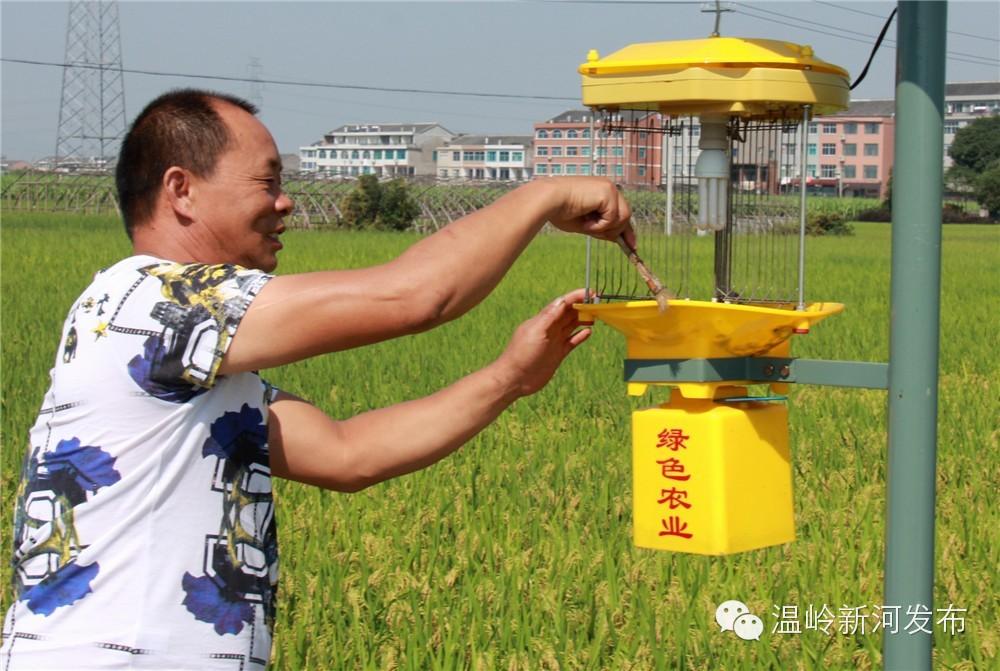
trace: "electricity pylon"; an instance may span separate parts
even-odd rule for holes
[[[117,154],[126,123],[118,6],[116,1],[74,0],[69,6],[59,122],[55,154],[55,164],[69,160],[96,167],[104,165]]]

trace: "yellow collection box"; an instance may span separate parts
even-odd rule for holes
[[[687,399],[674,389],[669,404],[633,412],[633,490],[634,542],[638,547],[712,555],[729,554],[794,541],[794,519],[787,409],[783,403],[753,401],[723,402],[706,399]]]

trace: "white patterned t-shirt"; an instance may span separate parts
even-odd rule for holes
[[[12,576],[15,599],[4,620],[0,671],[23,669],[211,669],[239,671],[264,668],[269,660],[277,580],[277,544],[267,442],[268,405],[275,391],[254,372],[218,377],[218,367],[248,306],[271,275],[231,265],[180,264],[148,256],[132,256],[99,273],[69,311],[45,398],[30,436],[15,513]]]

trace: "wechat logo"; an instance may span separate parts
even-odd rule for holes
[[[727,600],[717,607],[715,617],[722,631],[732,631],[740,638],[744,640],[759,640],[760,636],[763,631],[763,624],[761,619],[749,611],[747,605],[737,600]]]

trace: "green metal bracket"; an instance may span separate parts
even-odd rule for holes
[[[781,382],[861,388],[888,389],[889,367],[887,363],[764,357],[735,357],[731,358],[685,359],[625,359],[624,378],[626,382],[696,382],[749,381],[759,383]]]

